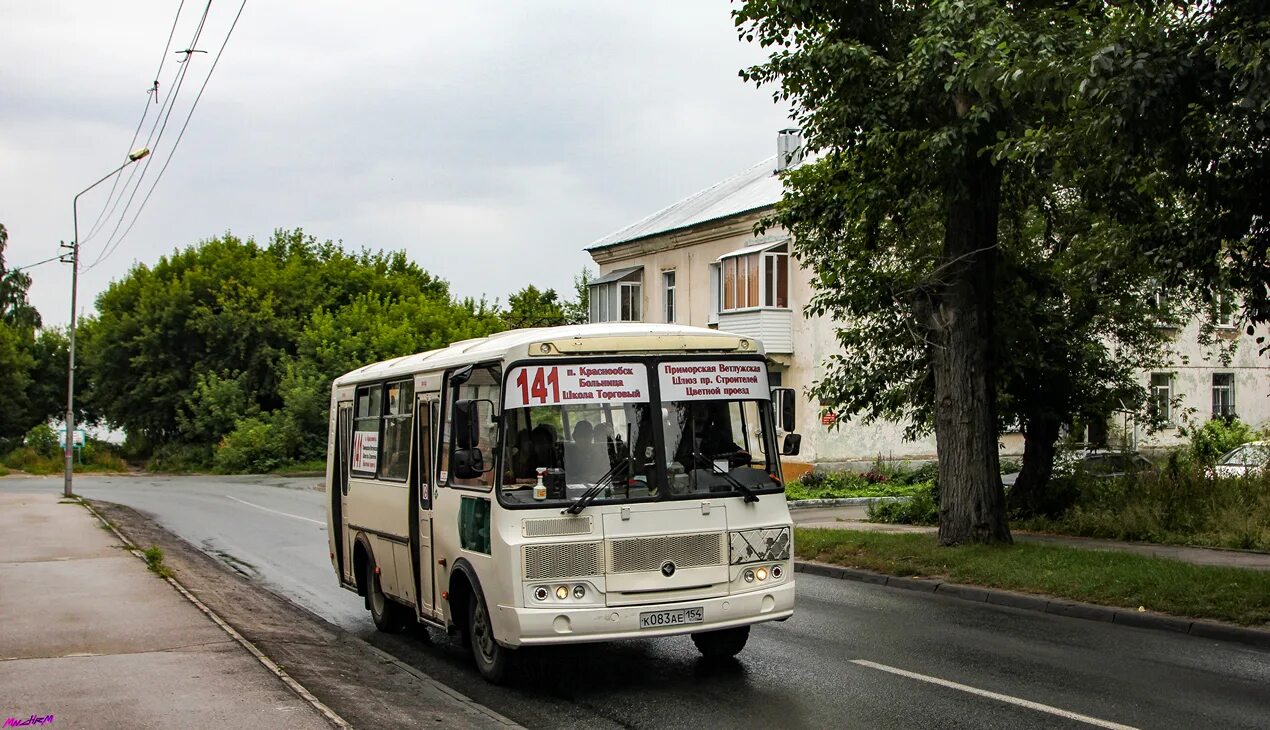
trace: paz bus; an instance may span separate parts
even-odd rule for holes
[[[362,596],[378,630],[395,633],[417,622],[462,636],[486,680],[501,682],[518,647],[688,634],[704,657],[731,657],[743,649],[752,623],[790,618],[795,604],[791,520],[785,499],[779,456],[797,454],[800,435],[786,432],[779,448],[777,419],[792,430],[793,390],[770,389],[762,344],[752,338],[700,328],[649,324],[592,324],[509,331],[363,367],[337,378],[332,385],[327,470],[330,555],[341,586]]]

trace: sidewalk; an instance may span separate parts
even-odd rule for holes
[[[1058,545],[1082,549],[1119,551],[1147,555],[1200,565],[1233,567],[1270,571],[1270,554],[1265,553],[1128,542],[1013,531],[1015,541]],[[873,523],[865,521],[867,507],[851,505],[839,507],[790,509],[795,525],[806,528],[843,529],[876,532],[904,533],[909,532],[936,533],[938,528],[930,527]]]
[[[0,723],[11,717],[23,722],[34,715],[42,728],[138,728],[254,726],[305,729],[330,728],[328,722],[191,603],[118,544],[117,538],[79,504],[61,502],[47,494],[0,493],[0,691]]]

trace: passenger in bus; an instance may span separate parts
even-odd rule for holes
[[[534,459],[533,442],[529,428],[521,428],[517,434],[513,456],[513,475],[516,480],[527,479],[532,479],[536,476]]]
[[[567,480],[573,483],[594,482],[606,471],[603,442],[597,443],[594,439],[595,429],[587,419],[580,419],[574,427],[572,443],[566,445],[565,454],[565,468]]]
[[[531,432],[533,468],[554,468],[560,465],[556,452],[556,439],[554,431],[551,427],[545,424],[538,424]]]

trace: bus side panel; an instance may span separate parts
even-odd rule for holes
[[[405,594],[400,587],[403,583],[411,581],[409,571],[399,576],[394,544],[406,546],[409,542],[409,512],[407,484],[354,478],[350,479],[346,518],[350,531],[365,533],[370,542],[375,561],[381,572],[380,580],[383,591],[392,596],[405,600]]]

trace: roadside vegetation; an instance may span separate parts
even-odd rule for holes
[[[38,475],[63,474],[65,467],[63,447],[56,433],[48,425],[40,424],[30,430],[18,444],[0,456],[0,462],[6,469],[0,468],[0,477],[12,470]],[[118,447],[90,438],[79,451],[74,466],[75,473],[122,473],[128,470],[127,465],[119,455]]]
[[[1142,608],[1175,615],[1227,621],[1253,626],[1270,625],[1270,572],[1207,566],[1124,553],[1031,544],[1000,546],[962,546],[956,550],[940,549],[934,535],[873,533],[845,530],[803,529],[795,529],[795,549],[800,559],[868,569],[899,576],[943,577],[953,582],[1048,595],[1073,600],[1132,609]]]
[[[164,563],[164,553],[162,549],[156,545],[152,545],[142,550],[142,554],[148,568],[158,576],[163,578],[172,577],[172,570]]]
[[[929,490],[933,486],[937,470],[933,463],[914,468],[906,464],[895,464],[879,460],[866,472],[834,471],[813,471],[788,484],[786,488],[786,498],[792,501],[815,499],[827,499],[868,497],[910,497]]]
[[[1235,419],[1216,419],[1188,430],[1191,442],[1161,458],[1154,469],[1112,479],[1068,466],[1053,477],[1034,515],[1013,514],[1012,529],[1095,538],[1232,549],[1270,551],[1270,471],[1243,477],[1217,478],[1211,468],[1222,454],[1245,442],[1267,437]],[[868,513],[869,521],[895,524],[938,525],[939,490],[932,482],[931,488],[905,501],[871,504]]]

